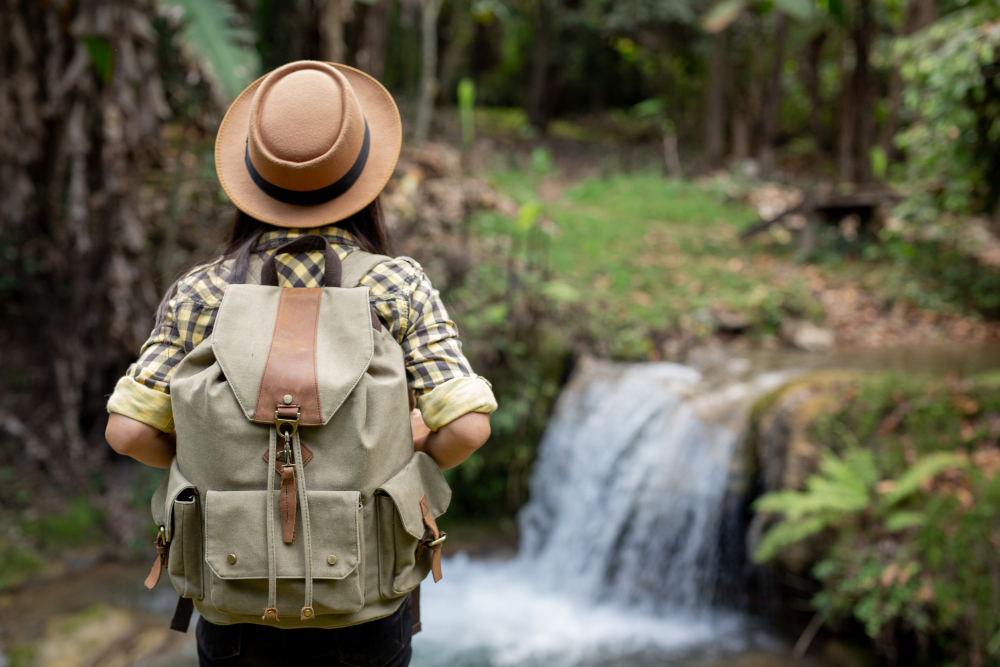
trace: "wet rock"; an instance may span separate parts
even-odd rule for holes
[[[833,331],[816,325],[808,321],[799,319],[787,319],[782,322],[780,333],[780,337],[788,345],[808,352],[826,352],[833,348],[835,340],[835,335]]]
[[[757,403],[753,412],[753,425],[750,434],[751,446],[755,453],[758,472],[765,493],[787,489],[802,490],[807,478],[819,468],[821,447],[810,439],[809,427],[818,415],[836,408],[838,397],[842,395],[844,388],[858,377],[858,373],[847,371],[825,371],[811,374],[789,382]],[[776,561],[780,568],[798,575],[805,575],[823,553],[822,535],[799,543],[783,551]],[[756,549],[760,539],[773,519],[763,514],[755,514],[747,533],[748,552],[752,554]]]
[[[746,313],[719,307],[712,310],[712,313],[716,324],[717,330],[723,333],[743,333],[753,325],[753,321],[750,316]]]

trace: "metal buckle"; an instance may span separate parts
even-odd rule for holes
[[[294,420],[281,418],[277,409],[275,412],[275,426],[279,435],[289,438],[293,437],[297,431],[301,414],[301,412],[298,412]],[[291,427],[290,432],[286,433],[282,431],[282,427],[286,425]]]
[[[441,545],[448,537],[447,533],[441,533],[438,538],[428,543],[427,546],[430,548],[436,547]]]

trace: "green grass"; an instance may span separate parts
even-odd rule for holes
[[[825,312],[809,282],[815,278],[829,287],[854,285],[888,304],[897,302],[950,315],[979,316],[997,311],[1000,273],[984,269],[944,248],[916,248],[906,255],[895,244],[850,246],[838,238],[827,239],[810,267],[794,261],[794,243],[780,243],[765,234],[750,243],[739,240],[739,232],[759,218],[753,209],[694,183],[666,179],[658,173],[619,174],[608,178],[589,178],[565,187],[548,161],[532,159],[536,168],[494,173],[492,185],[522,205],[520,218],[514,221],[495,212],[482,212],[473,221],[473,231],[486,239],[506,237],[510,247],[554,282],[543,289],[587,316],[581,325],[591,339],[611,341],[602,351],[618,356],[643,356],[657,333],[682,329],[702,335],[712,331],[714,310],[743,314],[755,334],[774,335],[785,317],[793,316],[823,322]]]
[[[477,216],[473,230],[484,236],[531,237],[520,241],[535,248],[536,261],[544,262],[553,278],[573,289],[563,291],[590,310],[598,335],[639,325],[649,330],[664,330],[683,322],[690,328],[706,318],[707,309],[718,307],[746,313],[752,320],[772,329],[780,319],[774,312],[788,310],[817,317],[804,286],[791,275],[776,277],[773,259],[762,245],[740,243],[739,230],[757,218],[755,212],[745,205],[727,202],[709,191],[689,183],[665,179],[657,174],[618,175],[607,179],[592,178],[573,185],[554,198],[541,201],[538,194],[541,174],[503,171],[492,178],[495,186],[525,207],[538,206],[538,214],[534,221],[511,220],[490,211]]]

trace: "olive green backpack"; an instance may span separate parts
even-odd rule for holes
[[[445,537],[434,522],[448,507],[451,492],[433,459],[413,449],[403,352],[370,307],[368,288],[356,285],[374,266],[389,258],[354,250],[341,262],[324,237],[310,234],[285,244],[265,261],[250,265],[250,281],[260,267],[260,284],[232,284],[226,289],[212,333],[179,362],[170,385],[178,452],[154,496],[151,510],[159,528],[157,561],[146,584],[152,588],[164,567],[181,597],[172,627],[186,631],[193,604],[205,619],[218,624],[257,623],[283,628],[348,626],[393,614],[431,569],[440,579],[440,546]],[[325,288],[278,288],[276,254],[325,250]]]

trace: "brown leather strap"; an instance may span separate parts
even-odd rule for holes
[[[179,597],[172,620],[170,624],[171,629],[182,633],[186,633],[189,627],[194,608],[193,601],[191,598]]]
[[[158,583],[162,574],[162,570],[166,569],[169,549],[169,545],[163,542],[162,537],[158,537],[156,544],[157,555],[151,570],[144,583],[147,589],[152,590]]]
[[[281,475],[280,498],[280,509],[282,521],[282,531],[284,544],[293,544],[295,537],[295,530],[297,502],[294,467],[290,465],[282,466]]]
[[[323,425],[317,377],[316,360],[317,331],[322,288],[281,289],[277,314],[268,357],[260,383],[252,422],[274,424],[276,409],[290,411],[291,417],[300,412],[300,425],[311,426]],[[296,409],[284,402],[284,396],[290,396],[293,403],[301,407]]]
[[[418,633],[422,630],[420,615],[420,584],[410,593],[412,626],[412,636]]]
[[[341,287],[342,265],[338,255],[331,246],[328,239],[322,235],[308,234],[295,239],[280,246],[265,260],[261,274],[261,285],[279,286],[276,263],[276,257],[280,254],[314,251],[324,251],[325,257],[324,283],[326,287]]]
[[[429,543],[437,540],[441,535],[434,518],[429,509],[429,505],[425,494],[422,495],[419,501],[424,522],[430,532],[430,536],[424,538],[419,546],[425,549],[428,548],[432,550],[432,571],[435,583],[439,582],[442,578],[441,559],[441,545],[439,544],[432,546]]]

